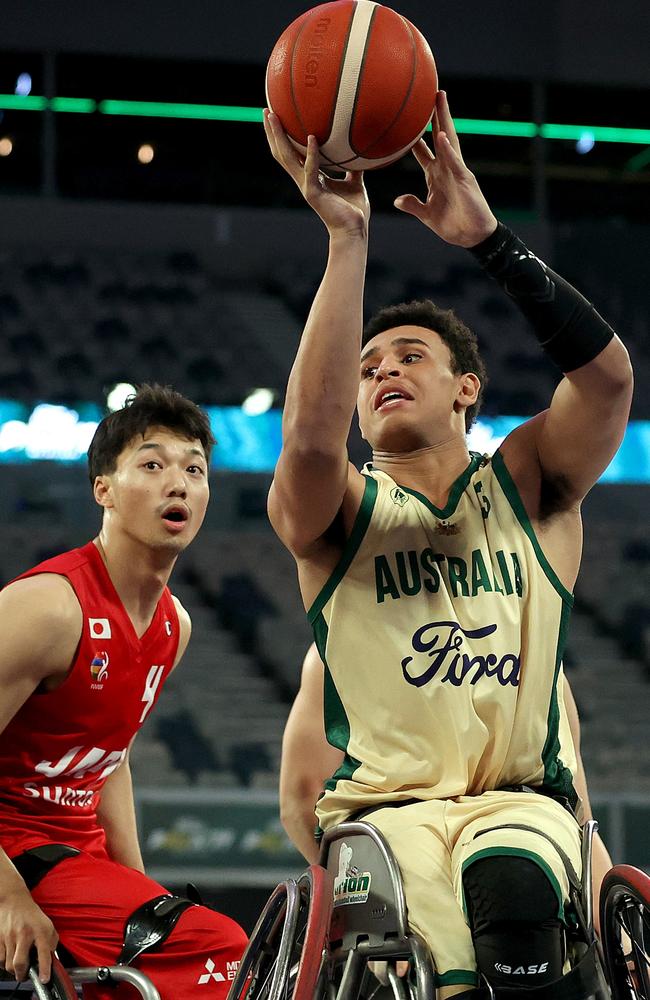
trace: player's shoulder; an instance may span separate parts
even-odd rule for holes
[[[51,572],[42,572],[35,575],[19,578],[6,586],[0,593],[0,614],[9,622],[31,628],[39,627],[46,629],[52,639],[72,628],[81,628],[82,610],[73,587],[65,576]]]

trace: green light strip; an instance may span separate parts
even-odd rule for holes
[[[553,139],[578,140],[586,133],[590,133],[595,141],[606,142],[620,142],[642,144],[646,145],[650,144],[650,129],[638,129],[615,127],[568,125],[560,124],[542,124],[540,128],[540,134],[545,138]]]
[[[528,122],[472,119],[464,119],[454,119],[456,130],[459,134],[485,135],[533,138],[538,134],[538,128],[534,123]]]
[[[91,99],[58,97],[54,97],[50,102],[50,109],[56,112],[79,113],[91,113],[95,112],[97,105],[96,101]]]
[[[153,117],[249,122],[263,122],[263,108],[213,105],[107,100],[103,100],[99,105],[100,114]]]
[[[31,111],[41,111],[46,110],[48,103],[47,99],[43,97],[31,96],[21,96],[13,94],[2,94],[0,97],[0,109],[10,110]]]
[[[50,109],[56,112],[77,113],[92,113],[96,111],[108,115],[260,123],[263,119],[263,109],[258,107],[113,100],[104,100],[98,103],[91,99],[56,97],[49,101],[43,97],[0,94],[0,109],[40,111]],[[576,141],[589,132],[596,142],[602,142],[650,145],[650,129],[545,123],[539,126],[531,122],[460,118],[455,120],[457,132],[461,134],[507,137],[533,138],[539,135],[546,139]]]

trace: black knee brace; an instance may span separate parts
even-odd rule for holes
[[[553,982],[562,976],[565,957],[565,937],[563,924],[558,917],[558,899],[552,885],[540,866],[527,858],[495,855],[481,858],[468,866],[463,875],[463,884],[469,922],[475,949],[478,969],[493,987],[536,988]]]

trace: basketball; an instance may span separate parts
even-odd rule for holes
[[[269,108],[276,113],[294,146],[305,154],[308,134],[315,134],[320,149],[321,165],[360,170],[382,167],[401,158],[422,135],[433,114],[437,90],[437,73],[433,55],[425,38],[405,17],[373,0],[335,0],[307,10],[287,27],[273,48],[266,71],[266,95]]]

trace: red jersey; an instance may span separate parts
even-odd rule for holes
[[[64,680],[55,691],[32,694],[0,735],[0,844],[10,857],[43,843],[63,843],[93,853],[104,853],[105,836],[96,812],[103,783],[125,758],[131,740],[149,714],[174,663],[179,641],[179,620],[169,589],[165,587],[149,627],[140,640],[114,587],[97,547],[92,542],[41,563],[17,579],[50,572],[67,578],[75,592],[83,614],[82,632],[72,667]]]

